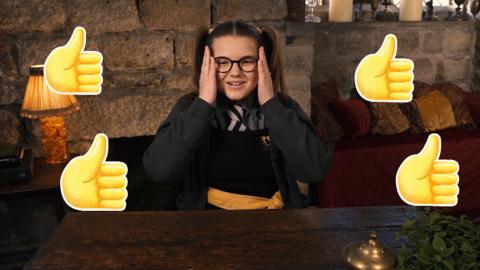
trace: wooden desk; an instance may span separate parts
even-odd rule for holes
[[[33,178],[31,181],[15,183],[5,184],[0,185],[0,199],[25,198],[34,196],[37,199],[51,203],[55,208],[57,219],[61,220],[65,214],[63,206],[63,199],[60,190],[60,177],[64,168],[67,163],[59,164],[46,164],[43,158],[35,158],[33,166]]]
[[[64,167],[67,165],[65,164],[46,164],[43,158],[35,158],[33,168],[33,178],[31,181],[16,183],[4,184],[0,185],[0,196],[14,195],[24,193],[31,193],[56,190],[59,190],[60,177]]]
[[[371,207],[364,208],[237,211],[155,212],[83,212],[69,213],[63,220],[49,241],[36,254],[24,269],[198,269],[343,269],[342,252],[344,246],[353,241],[366,240],[371,229],[379,232],[381,242],[397,249],[402,244],[394,241],[395,234],[406,218],[414,218],[416,214],[415,209],[410,207]]]

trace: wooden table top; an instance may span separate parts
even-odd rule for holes
[[[59,190],[60,182],[60,178],[64,168],[67,163],[57,164],[46,164],[43,158],[35,158],[33,166],[33,179],[30,181],[16,183],[4,184],[0,185],[0,196],[5,196],[28,193],[36,192],[49,191],[57,189]]]
[[[407,218],[415,218],[417,211],[412,207],[364,207],[358,208],[279,210],[229,211],[214,210],[204,211],[138,212],[77,212],[68,214],[63,220],[50,239],[35,255],[25,269],[231,269],[345,269],[342,258],[343,248],[352,241],[363,241],[368,239],[368,233],[372,230],[379,232],[379,240],[390,247],[399,248],[401,243],[393,240],[400,226]]]

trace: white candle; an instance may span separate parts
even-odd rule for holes
[[[353,0],[330,0],[329,9],[329,21],[332,22],[351,22],[352,20],[353,2]]]
[[[422,19],[422,9],[423,11],[422,4],[423,0],[401,0],[400,4],[399,19],[401,21],[421,21]]]

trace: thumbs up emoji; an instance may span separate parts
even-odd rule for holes
[[[364,57],[358,66],[355,73],[355,82],[356,88],[360,96],[364,99],[371,102],[409,102],[412,100],[413,84],[413,70],[414,66],[413,61],[406,59],[395,58],[397,49],[397,39],[395,35],[389,33],[385,38],[381,47],[375,54],[371,54]]]
[[[126,207],[127,189],[126,191],[127,181],[127,167],[125,163],[119,162],[105,162],[108,151],[108,137],[101,133],[96,135],[90,148],[86,154],[75,158],[70,161],[65,168],[61,176],[61,190],[63,198],[67,205],[74,209],[84,211],[123,211]]]
[[[45,63],[45,80],[48,88],[58,94],[93,95],[97,95],[101,93],[101,85],[103,81],[102,72],[102,64],[103,58],[101,53],[94,51],[84,51],[86,39],[86,30],[82,27],[76,27],[68,43],[64,46],[55,48],[48,56]]]
[[[415,206],[455,206],[457,203],[457,196],[459,192],[459,175],[458,177],[459,166],[458,162],[454,160],[438,160],[441,150],[441,137],[436,133],[429,135],[425,145],[420,153],[407,157],[402,163],[397,171],[396,180],[397,191],[402,200],[406,203]]]

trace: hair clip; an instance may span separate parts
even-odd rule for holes
[[[210,28],[208,32],[210,34],[214,29],[215,28]]]
[[[261,35],[263,32],[260,27],[257,26],[256,28]]]

